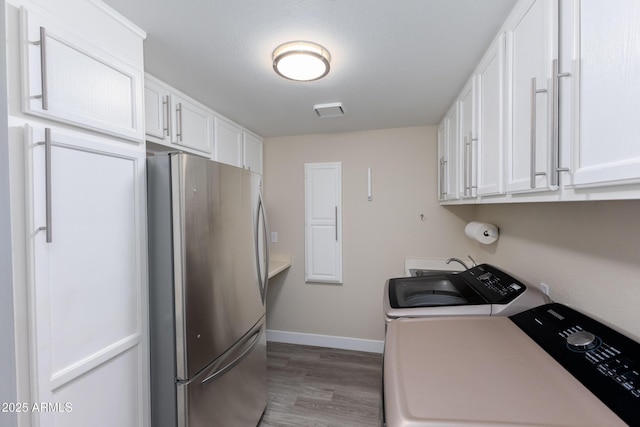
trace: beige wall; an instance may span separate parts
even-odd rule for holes
[[[435,126],[361,132],[269,138],[264,143],[265,200],[271,231],[278,231],[279,242],[270,244],[272,253],[292,253],[292,268],[270,281],[267,318],[269,329],[274,330],[377,340],[383,340],[382,291],[387,278],[403,275],[404,257],[446,258],[453,256],[463,257],[472,249],[462,230],[475,207],[441,208],[435,199],[437,154]],[[304,163],[342,161],[343,207],[343,261],[344,283],[339,286],[304,282]],[[367,168],[372,168],[373,200],[367,202]]]
[[[476,243],[475,253],[481,261],[493,263],[515,273],[535,284],[543,282],[549,285],[552,299],[583,310],[608,321],[640,338],[640,200],[626,201],[540,203],[493,205],[478,206],[477,219],[495,224],[500,227],[500,238],[496,244],[487,246]]]

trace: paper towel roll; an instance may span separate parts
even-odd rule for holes
[[[498,229],[495,225],[473,221],[466,225],[465,230],[465,234],[469,237],[478,241],[483,244],[492,244],[498,239],[499,233]]]

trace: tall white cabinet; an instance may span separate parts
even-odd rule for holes
[[[149,426],[149,377],[146,238],[143,56],[141,47],[145,34],[99,1],[71,0],[9,0],[6,5],[9,112],[9,144],[14,280],[17,391],[18,401],[32,404],[17,416],[21,426],[113,426]]]
[[[326,163],[308,163],[304,165],[305,183],[305,282],[342,283],[342,209],[341,162],[328,162]]]
[[[26,125],[25,143],[27,150],[27,200],[30,265],[28,287],[30,318],[32,381],[31,402],[59,402],[68,405],[63,412],[32,413],[32,418],[42,426],[56,425],[75,426],[99,425],[140,426],[145,424],[147,401],[147,361],[144,281],[146,276],[145,239],[144,203],[145,185],[144,175],[145,155],[140,150],[81,133],[65,131],[56,126]]]

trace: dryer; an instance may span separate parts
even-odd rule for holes
[[[640,426],[640,344],[587,315],[563,305],[555,303],[534,308],[512,316],[404,318],[391,321],[388,327],[384,356],[384,415],[387,427],[468,426],[615,426]]]

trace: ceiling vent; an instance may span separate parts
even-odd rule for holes
[[[341,102],[335,102],[337,103],[317,104],[313,106],[314,110],[318,116],[318,117],[323,118],[340,117],[345,115],[345,111]]]

